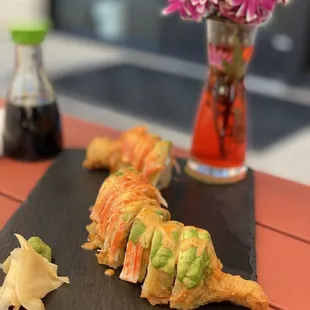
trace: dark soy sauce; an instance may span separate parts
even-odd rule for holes
[[[4,154],[9,157],[20,160],[29,161],[35,161],[56,156],[62,149],[63,144],[62,139],[62,132],[60,115],[56,102],[54,102],[38,106],[28,107],[17,105],[13,103],[7,103],[6,108],[5,122],[3,139],[4,145]]]

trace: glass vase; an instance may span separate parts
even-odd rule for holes
[[[224,184],[237,182],[245,178],[247,171],[245,163],[246,141],[246,102],[244,80],[245,74],[253,53],[256,30],[256,26],[234,24],[226,21],[208,19],[207,24],[207,44],[209,68],[208,80],[204,86],[196,118],[192,141],[191,154],[186,166],[186,172],[194,178],[207,183]]]

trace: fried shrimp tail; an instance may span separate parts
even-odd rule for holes
[[[264,292],[259,284],[253,281],[244,280],[239,276],[234,276],[223,272],[212,278],[210,283],[207,287],[207,289],[204,293],[207,303],[215,302],[228,301],[234,304],[246,307],[253,310],[269,310],[269,304],[268,299]]]

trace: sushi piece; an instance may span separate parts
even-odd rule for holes
[[[152,240],[151,252],[146,277],[142,289],[141,297],[147,299],[152,305],[161,304],[168,304],[171,294],[174,280],[176,273],[176,266],[178,254],[179,236],[184,225],[182,223],[174,221],[168,221],[157,226],[154,233]]]
[[[120,275],[121,279],[132,283],[143,282],[145,277],[150,254],[152,237],[155,229],[160,223],[170,220],[170,214],[168,210],[154,206],[147,206],[142,209],[137,216],[132,227],[127,244],[126,254],[122,271]]]
[[[104,238],[109,235],[106,230],[111,221],[111,217],[117,215],[117,210],[124,208],[132,202],[137,202],[141,200],[148,199],[152,199],[156,201],[158,205],[162,204],[167,207],[166,201],[162,197],[159,191],[152,185],[142,181],[138,180],[131,180],[133,181],[128,181],[125,185],[119,184],[118,190],[113,194],[110,197],[107,201],[104,209],[101,214],[101,216],[98,227],[98,233],[101,238]]]
[[[117,172],[106,180],[102,186],[97,197],[94,208],[91,214],[90,219],[100,224],[100,234],[103,239],[105,235],[105,227],[108,222],[110,216],[119,205],[125,202],[130,202],[136,200],[138,195],[141,193],[148,198],[155,199],[165,206],[167,206],[166,202],[163,198],[160,193],[155,187],[148,183],[144,177],[133,169],[122,169]]]
[[[142,173],[148,180],[152,184],[160,189],[167,188],[171,181],[174,164],[174,160],[172,154],[172,150],[173,144],[169,141],[164,141],[162,140],[157,142],[154,148],[148,155],[145,159],[143,168]]]
[[[120,169],[131,167],[143,174],[147,178],[148,182],[160,189],[168,186],[171,180],[172,172],[176,162],[172,154],[172,143],[168,141],[164,141],[158,136],[149,133],[145,127],[135,127],[123,133],[118,140],[111,140],[107,138],[95,138],[87,148],[86,157],[82,165],[87,169],[91,170],[98,169],[109,169],[112,173]]]
[[[115,211],[114,211],[109,220],[106,231],[106,237],[102,248],[97,255],[98,261],[100,263],[111,267],[115,269],[123,265],[125,254],[126,242],[128,238],[131,228],[136,217],[143,207],[147,208],[150,206],[160,207],[160,203],[153,199],[142,199],[143,197],[141,195],[141,200],[136,200],[121,207]]]
[[[132,169],[122,169],[109,176],[103,183],[100,189],[90,216],[91,220],[96,222],[100,222],[102,215],[106,207],[108,201],[117,196],[122,189],[129,186],[131,181],[136,181],[147,182],[147,180],[140,174],[136,171]]]
[[[90,218],[92,223],[85,227],[89,234],[88,237],[88,242],[87,242],[81,246],[86,250],[93,250],[102,247],[104,240],[104,235],[99,236],[99,232],[102,230],[101,225],[101,218],[106,214],[107,210],[107,203],[110,199],[114,197],[119,196],[118,190],[121,189],[127,185],[128,186],[129,181],[133,181],[133,180],[146,182],[145,178],[132,169],[123,169],[112,175],[107,178],[103,183],[101,187],[97,196],[96,201],[91,211]]]
[[[249,308],[253,310],[265,310],[269,309],[269,305],[268,300],[260,286],[255,282],[245,280],[238,276],[235,276],[222,272],[222,264],[218,259],[214,250],[210,235],[207,231],[194,227],[188,226],[183,229],[180,239],[180,244],[176,278],[170,301],[170,307],[177,309],[194,309],[207,304],[212,303],[226,301]]]
[[[148,155],[154,148],[157,142],[160,141],[160,137],[145,132],[145,133],[134,137],[130,136],[130,139],[126,136],[120,140],[120,144],[121,148],[120,152],[121,154],[121,162],[126,165],[131,166],[136,170],[142,172],[144,164],[145,159]]]
[[[106,231],[111,218],[119,208],[123,208],[133,202],[147,199],[154,200],[160,207],[160,203],[167,208],[167,204],[160,193],[154,186],[150,185],[144,177],[133,169],[129,168],[130,169],[122,169],[107,178],[101,187],[94,206],[91,212],[90,218],[93,222],[86,227],[89,233],[88,240],[82,247],[89,250],[98,248],[102,248],[107,235]]]
[[[119,151],[121,155],[120,158],[121,161],[126,164],[131,165],[134,158],[134,151],[139,143],[143,138],[144,137],[148,135],[147,128],[143,126],[138,126],[130,129],[122,133],[122,134],[119,139]]]
[[[171,308],[183,309],[187,309],[189,303],[186,299],[187,295],[193,296],[193,293],[201,287],[203,292],[204,286],[204,280],[207,279],[214,270],[221,270],[222,266],[215,254],[209,233],[205,230],[190,226],[185,226],[181,233],[179,247],[179,254],[178,258],[176,278],[170,301]],[[195,299],[189,301],[194,303],[195,303],[195,306],[199,306],[199,296],[195,295]],[[182,298],[182,302],[178,301]]]

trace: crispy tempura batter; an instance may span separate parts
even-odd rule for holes
[[[239,276],[235,276],[221,272],[220,270],[217,270],[209,279],[207,283],[195,289],[188,290],[184,287],[179,289],[177,293],[170,298],[170,307],[172,308],[188,310],[189,309],[194,309],[207,304],[212,303],[226,301],[232,302],[234,304],[242,306],[254,310],[269,310],[269,305],[268,298],[264,293],[260,285],[253,281],[248,281],[243,279]]]
[[[172,155],[172,142],[160,140],[160,137],[148,133],[146,127],[135,127],[125,132],[116,140],[111,140],[107,138],[95,138],[87,148],[86,157],[83,163],[84,167],[90,170],[101,169],[108,169],[113,173],[122,168],[131,167],[140,172],[147,178],[150,183],[159,188],[167,187],[171,179],[172,169],[173,165],[175,165],[175,161]]]
[[[98,137],[93,140],[89,145],[87,149],[86,156],[86,158],[83,163],[83,166],[88,169],[94,169],[109,168],[112,164],[113,160],[112,159],[112,155],[117,147],[117,142],[109,139],[105,137],[100,138]]]

